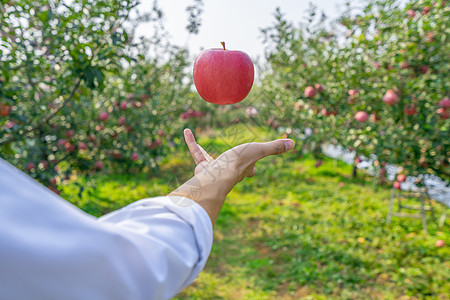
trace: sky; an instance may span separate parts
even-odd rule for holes
[[[271,25],[274,21],[273,13],[278,6],[287,19],[297,26],[305,17],[310,1],[300,0],[204,0],[203,12],[201,16],[202,23],[198,34],[190,36],[185,28],[188,22],[188,14],[185,7],[193,4],[194,0],[159,0],[158,4],[164,12],[164,24],[170,35],[172,43],[181,46],[186,46],[194,55],[204,49],[221,47],[220,42],[225,41],[227,49],[245,51],[254,61],[258,58],[263,59],[264,51],[260,29]],[[339,12],[337,6],[343,4],[343,0],[317,0],[313,3],[328,16],[333,19],[337,17]],[[149,10],[153,4],[153,0],[143,0],[141,6]],[[142,34],[150,32],[150,27],[141,26],[137,33]]]

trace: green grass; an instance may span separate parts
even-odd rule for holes
[[[375,186],[372,178],[360,173],[357,179],[350,178],[351,166],[327,159],[318,169],[314,167],[314,160],[308,157],[301,159],[290,153],[280,157],[267,158],[257,164],[257,176],[249,178],[238,184],[228,197],[215,228],[213,249],[205,269],[194,283],[180,294],[176,299],[423,299],[450,299],[450,232],[448,223],[439,230],[437,226],[437,218],[428,217],[430,235],[424,236],[420,220],[395,218],[389,226],[385,222],[391,188]],[[63,187],[63,196],[87,212],[99,216],[142,198],[166,194],[192,175],[193,165],[187,151],[180,151],[168,157],[158,175],[104,175],[99,177],[81,178]],[[207,149],[214,149],[218,153],[239,142],[258,138],[252,133],[244,131],[240,140],[231,140],[225,134],[201,138],[200,142]],[[438,203],[433,203],[437,216],[444,211],[444,207]],[[435,247],[434,242],[439,239],[445,240],[447,245],[442,248]],[[344,187],[339,187],[338,182],[344,183]],[[80,186],[85,188],[79,193]]]

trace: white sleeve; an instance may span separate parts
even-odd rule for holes
[[[195,279],[206,263],[212,246],[212,225],[209,216],[201,206],[189,199],[180,197],[161,197],[144,199],[97,219],[83,212],[36,182],[26,175],[0,159],[0,299],[81,299],[85,300],[136,299],[168,299],[174,296]]]

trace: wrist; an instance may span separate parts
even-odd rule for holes
[[[190,179],[178,188],[169,194],[169,196],[182,196],[191,199],[204,208],[210,217],[213,224],[214,225],[228,193],[229,193],[236,183],[235,174],[229,170],[220,170],[220,173],[216,170],[205,170]]]

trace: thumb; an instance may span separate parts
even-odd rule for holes
[[[259,144],[260,150],[256,153],[258,153],[258,157],[257,160],[258,160],[267,156],[272,155],[283,154],[281,153],[287,152],[295,147],[295,142],[291,139],[278,139],[280,140],[276,140]]]
[[[293,140],[289,139],[281,139],[263,143],[250,143],[241,145],[233,149],[232,150],[245,161],[254,163],[259,160],[267,156],[281,154],[290,150],[294,148],[295,144]]]

